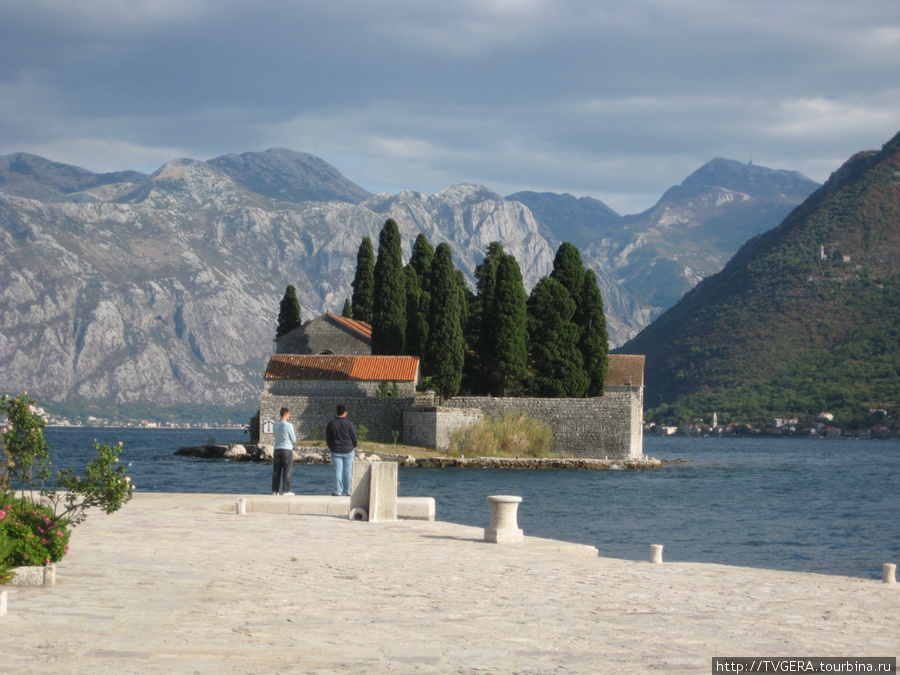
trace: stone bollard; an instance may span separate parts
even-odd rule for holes
[[[650,558],[650,563],[663,563],[662,553],[663,549],[663,545],[651,545],[650,550],[651,551]]]
[[[237,498],[236,505],[236,515],[246,515],[247,511],[247,500],[245,497]]]
[[[883,566],[883,583],[890,584],[896,584],[896,574],[897,564],[885,563]]]
[[[5,591],[0,591],[0,617],[1,617],[7,614],[7,597],[8,593],[4,590]]]
[[[517,527],[517,509],[522,500],[520,496],[496,495],[486,497],[491,509],[491,519],[489,527],[484,529],[484,540],[493,543],[517,543],[523,541],[523,531]]]
[[[351,513],[359,508],[366,513],[368,522],[396,521],[397,517],[398,466],[397,462],[371,462],[356,460],[353,465],[352,489],[350,503]],[[362,518],[350,518],[356,520]]]

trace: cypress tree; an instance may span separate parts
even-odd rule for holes
[[[508,254],[501,257],[496,270],[496,278],[491,315],[493,324],[491,352],[495,355],[491,363],[485,364],[491,386],[491,394],[497,396],[521,395],[528,377],[527,328],[527,300],[520,268],[514,256]]]
[[[424,356],[428,330],[428,317],[430,298],[428,290],[430,270],[434,256],[434,250],[426,234],[420,233],[415,240],[410,260],[405,269],[407,289],[407,323],[405,341],[405,350],[408,355]]]
[[[506,255],[501,243],[495,241],[490,243],[483,261],[476,268],[474,273],[476,280],[476,299],[469,317],[467,335],[471,346],[475,354],[467,365],[467,380],[475,393],[482,394],[490,393],[492,386],[489,371],[490,364],[494,362],[493,346],[494,342],[492,334],[493,326],[492,316],[494,291],[496,284],[496,271],[502,257]]]
[[[372,353],[378,355],[399,355],[404,353],[406,325],[406,305],[405,274],[403,268],[400,233],[396,221],[388,219],[382,229],[379,238],[379,248],[374,269],[374,295],[372,313]]]
[[[428,310],[428,296],[420,287],[418,275],[410,263],[404,268],[406,295],[406,316],[407,320],[405,338],[405,354],[422,357],[424,355],[428,332],[427,314]]]
[[[280,302],[280,306],[276,331],[276,338],[280,337],[294,329],[302,325],[300,304],[296,292],[295,286],[291,284],[287,286],[284,296]]]
[[[353,318],[352,311],[352,307],[350,299],[345,299],[345,303],[344,303],[341,316],[345,318]]]
[[[358,251],[355,277],[352,283],[353,290],[351,300],[352,316],[357,320],[372,324],[372,315],[374,295],[374,253],[371,240],[367,235],[363,240]]]
[[[420,233],[415,240],[409,264],[416,272],[420,289],[425,290],[428,284],[428,278],[434,255],[434,250],[428,238],[424,233]]]
[[[584,282],[585,267],[582,261],[579,249],[569,242],[563,242],[558,249],[553,262],[553,270],[549,276],[563,285],[577,304]]]
[[[580,331],[573,319],[577,307],[570,294],[560,282],[555,279],[544,277],[535,286],[528,301],[528,329],[530,344],[532,378],[531,385],[535,395],[543,397],[582,397],[588,386],[588,377],[584,370],[583,358],[579,348]]]
[[[608,371],[609,342],[603,300],[594,270],[587,270],[584,276],[584,284],[575,318],[581,334],[579,346],[583,358],[585,371],[589,379],[586,396],[602,396]]]
[[[431,299],[428,318],[429,331],[425,357],[425,373],[432,377],[442,401],[456,394],[460,386],[465,355],[465,346],[460,318],[460,302],[461,294],[450,248],[447,244],[443,243],[436,248],[431,271]]]

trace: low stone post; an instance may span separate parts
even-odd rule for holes
[[[885,563],[883,566],[883,583],[890,584],[896,584],[896,574],[897,564]]]
[[[245,497],[237,498],[236,505],[236,515],[246,515],[247,511],[247,500]]]
[[[491,519],[489,527],[484,529],[484,540],[493,543],[515,543],[522,542],[524,537],[522,530],[518,528],[517,519],[517,509],[522,500],[520,496],[496,495],[487,497],[487,501],[490,505],[491,511]]]
[[[356,460],[353,465],[352,487],[349,516],[351,520],[366,520],[370,522],[393,521],[397,520],[397,502],[398,468],[397,462],[370,462]]]
[[[4,590],[5,591],[0,591],[0,617],[1,617],[7,614],[7,600],[8,592]]]
[[[650,559],[650,563],[662,563],[663,561],[662,555],[663,549],[663,545],[651,545],[650,550],[651,550]]]

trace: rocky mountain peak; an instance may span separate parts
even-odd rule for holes
[[[797,171],[777,170],[749,163],[743,163],[722,158],[715,158],[687,177],[680,185],[685,188],[695,188],[701,186],[713,186],[743,193],[758,199],[792,201],[799,204],[818,187],[817,183]]]
[[[129,203],[148,203],[157,208],[186,208],[224,209],[242,206],[258,205],[261,200],[256,195],[237,183],[228,175],[204,162],[188,158],[182,158],[169,161],[161,167],[133,192],[118,201]]]
[[[502,197],[486,187],[479,184],[459,184],[447,188],[435,194],[434,197],[449,204],[457,206],[462,206],[487,201],[501,201]]]
[[[280,200],[295,202],[329,202],[333,201],[357,203],[369,197],[370,193],[346,178],[333,166],[316,156],[281,148],[274,148],[261,152],[250,152],[239,154],[228,154],[207,161],[209,165],[226,174],[238,183],[258,194]]]
[[[42,157],[25,153],[16,153],[0,157],[0,192],[16,196],[48,202],[72,202],[97,201],[98,197],[85,192],[91,189],[101,194],[104,187],[120,183],[133,183],[143,180],[146,176],[138,172],[128,171],[100,174],[72,165],[50,161]]]

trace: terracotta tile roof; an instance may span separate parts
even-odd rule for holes
[[[365,322],[342,317],[331,313],[326,313],[326,316],[353,331],[370,340],[372,335],[372,329],[371,325]]]
[[[270,358],[264,379],[329,380],[385,381],[409,382],[417,380],[419,364],[419,358],[408,356],[356,356],[276,354]]]
[[[644,373],[645,355],[616,354],[609,354],[609,370],[605,384],[611,386],[643,386],[644,382]]]

